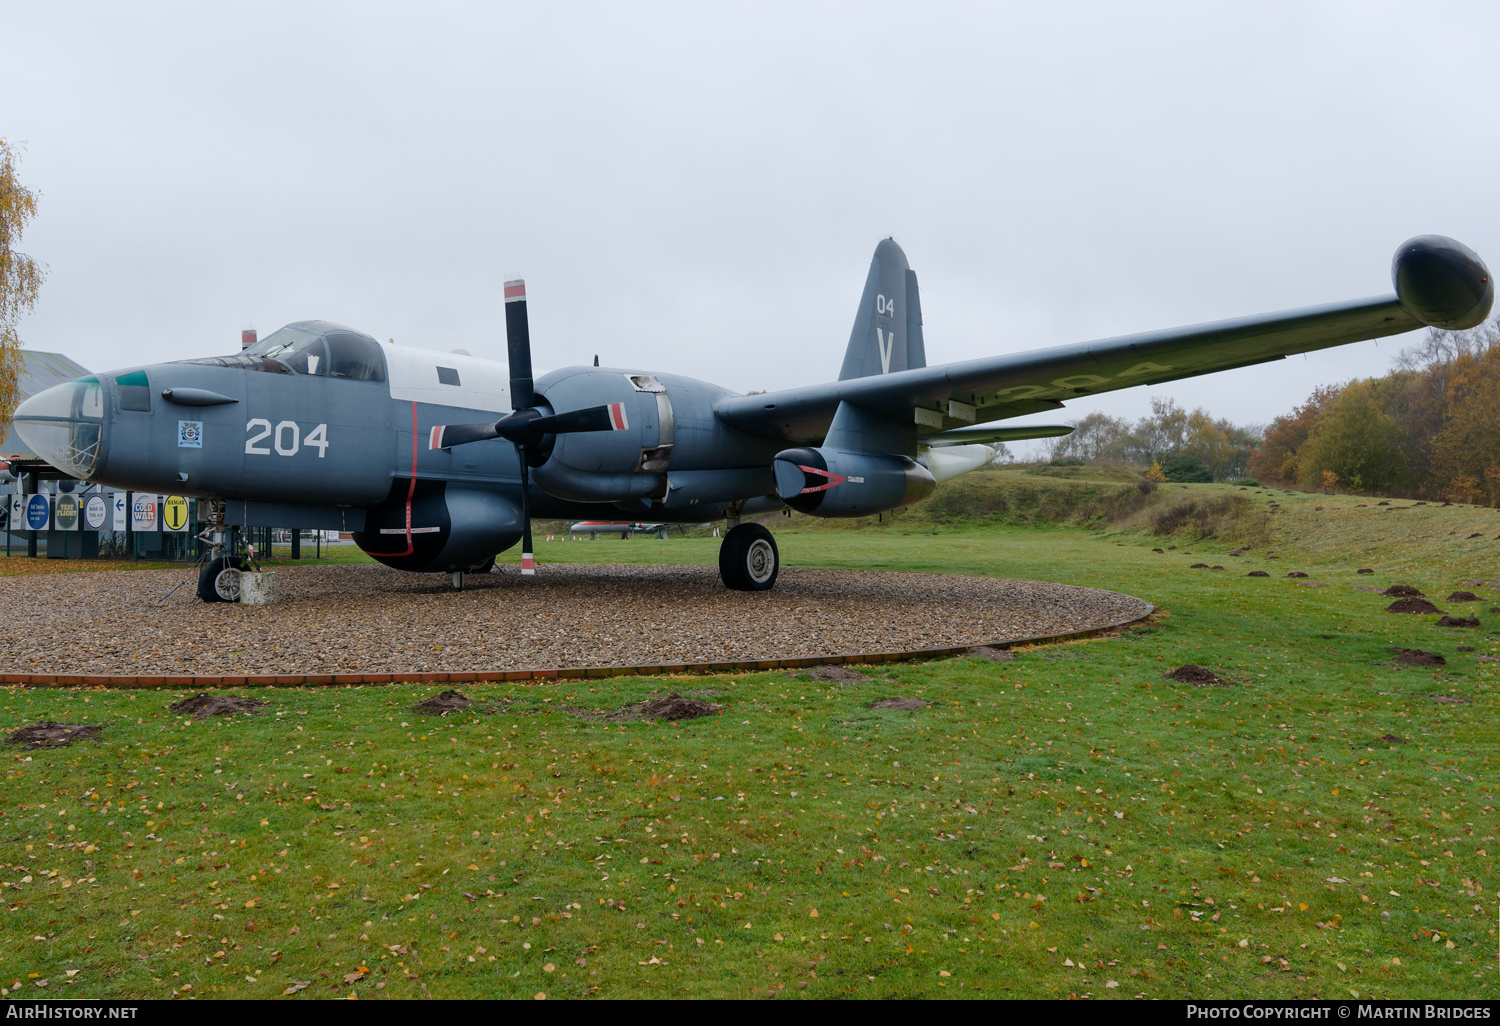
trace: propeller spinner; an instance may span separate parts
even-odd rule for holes
[[[505,282],[504,293],[512,413],[492,423],[441,425],[432,427],[428,449],[439,449],[502,437],[516,447],[520,468],[521,490],[520,510],[523,523],[522,574],[531,576],[535,571],[528,498],[529,486],[528,448],[539,444],[545,435],[627,429],[628,422],[624,403],[617,403],[545,415],[536,408],[536,395],[533,384],[525,285],[523,279]]]

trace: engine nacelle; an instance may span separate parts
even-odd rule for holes
[[[520,510],[497,493],[466,489],[439,481],[418,481],[414,490],[408,480],[398,482],[385,502],[368,510],[364,531],[354,533],[353,540],[363,551],[387,566],[407,571],[448,573],[470,570],[520,541],[523,529]]]
[[[778,496],[792,508],[809,515],[828,518],[859,517],[878,513],[915,503],[931,493],[936,483],[932,474],[914,460],[903,456],[852,452],[823,448],[797,448],[782,451],[775,456],[773,466]]]

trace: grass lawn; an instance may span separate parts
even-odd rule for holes
[[[1497,669],[1500,586],[1474,588],[1487,602],[1447,603],[1464,580],[1500,579],[1500,514],[1473,508],[1249,491],[1251,502],[1267,506],[1270,543],[1231,557],[1232,542],[998,525],[966,530],[908,520],[841,530],[790,520],[776,534],[786,563],[990,574],[1110,588],[1147,598],[1161,610],[1149,626],[1114,637],[1020,651],[1011,663],[968,659],[866,668],[867,682],[838,686],[790,672],[466,687],[484,711],[430,718],[412,712],[436,687],[261,689],[262,713],[201,722],[172,715],[166,705],[189,692],[0,689],[0,729],[46,720],[101,724],[103,739],[54,750],[7,749],[0,811],[4,989],[56,997],[635,997],[710,996],[1493,997],[1497,990]],[[539,562],[714,562],[714,539],[538,543]],[[596,715],[676,689],[724,704],[721,715],[676,723],[611,722]],[[1435,617],[1387,614],[1388,598],[1354,588],[1412,583],[1452,615],[1479,615],[1480,629],[1438,629]],[[1161,673],[1188,661],[1215,668],[1232,686],[1194,687],[1165,681]],[[1389,646],[1443,653],[1446,667],[1415,669],[1392,662]],[[897,695],[938,703],[918,711],[871,710],[871,700]]]

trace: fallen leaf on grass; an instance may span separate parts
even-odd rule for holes
[[[283,995],[290,995],[304,989],[310,985],[310,981],[294,981],[283,991]]]

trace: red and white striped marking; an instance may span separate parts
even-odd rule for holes
[[[429,446],[429,450],[435,450],[443,448],[442,441],[444,430],[444,425],[433,426],[430,433]]]
[[[524,280],[519,279],[510,281],[504,282],[504,301],[507,303],[526,300],[525,285]]]
[[[535,564],[533,552],[523,552],[522,557],[522,568],[521,573],[524,575],[535,575]]]
[[[611,424],[614,430],[625,430],[629,427],[624,403],[618,402],[610,404],[609,408]]]

